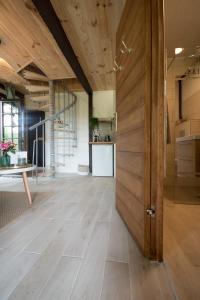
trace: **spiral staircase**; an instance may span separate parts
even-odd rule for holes
[[[37,108],[46,112],[45,120],[43,120],[28,129],[35,130],[35,138],[33,146],[32,164],[36,166],[36,175],[40,174],[38,166],[38,147],[39,143],[42,143],[43,162],[42,173],[43,176],[47,174],[53,176],[59,168],[62,169],[66,169],[69,162],[69,158],[74,156],[77,148],[77,128],[76,111],[77,99],[76,95],[68,91],[63,81],[50,81],[46,76],[37,66],[32,63],[20,71],[20,75],[25,79],[27,83],[26,88],[29,92],[30,100],[37,104]],[[38,127],[42,127],[42,134],[40,137]],[[49,163],[48,160],[48,156],[50,156]],[[47,151],[47,147],[49,148],[49,152]]]

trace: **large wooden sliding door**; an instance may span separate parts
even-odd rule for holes
[[[164,136],[163,125],[164,121],[163,116],[164,56],[163,3],[159,0],[127,0],[117,33],[117,63],[123,68],[117,72],[116,80],[117,84],[117,146],[116,203],[118,211],[127,225],[132,235],[136,240],[144,255],[153,259],[162,260],[162,204],[163,152]],[[124,41],[128,48],[133,48],[131,53],[126,52],[121,41]],[[152,215],[148,214],[148,209],[152,209]]]

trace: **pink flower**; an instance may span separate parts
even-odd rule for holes
[[[10,141],[6,142],[0,141],[0,150],[4,152],[6,152],[10,151],[15,152],[15,148],[16,144]]]

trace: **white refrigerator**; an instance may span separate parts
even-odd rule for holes
[[[114,159],[113,155],[114,149],[113,144],[108,144],[104,143],[106,144],[92,144],[92,175],[95,176],[114,176],[114,167],[113,163]]]

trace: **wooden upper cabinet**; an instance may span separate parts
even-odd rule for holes
[[[164,140],[164,119],[163,115],[164,107],[164,50],[163,11],[162,1],[156,0],[127,0],[117,32],[117,37],[116,52],[117,56],[116,61],[121,67],[121,71],[116,72],[116,91],[117,130],[116,161],[116,205],[119,212],[144,255],[157,260],[162,260],[162,191]],[[121,53],[125,51],[122,41],[124,41],[127,47],[133,50],[129,53]],[[148,209],[156,212],[151,217],[148,213]]]
[[[98,91],[93,93],[93,116],[99,118],[110,118],[110,119],[114,117],[115,109],[115,103],[116,99],[115,98],[115,92],[113,91]]]

